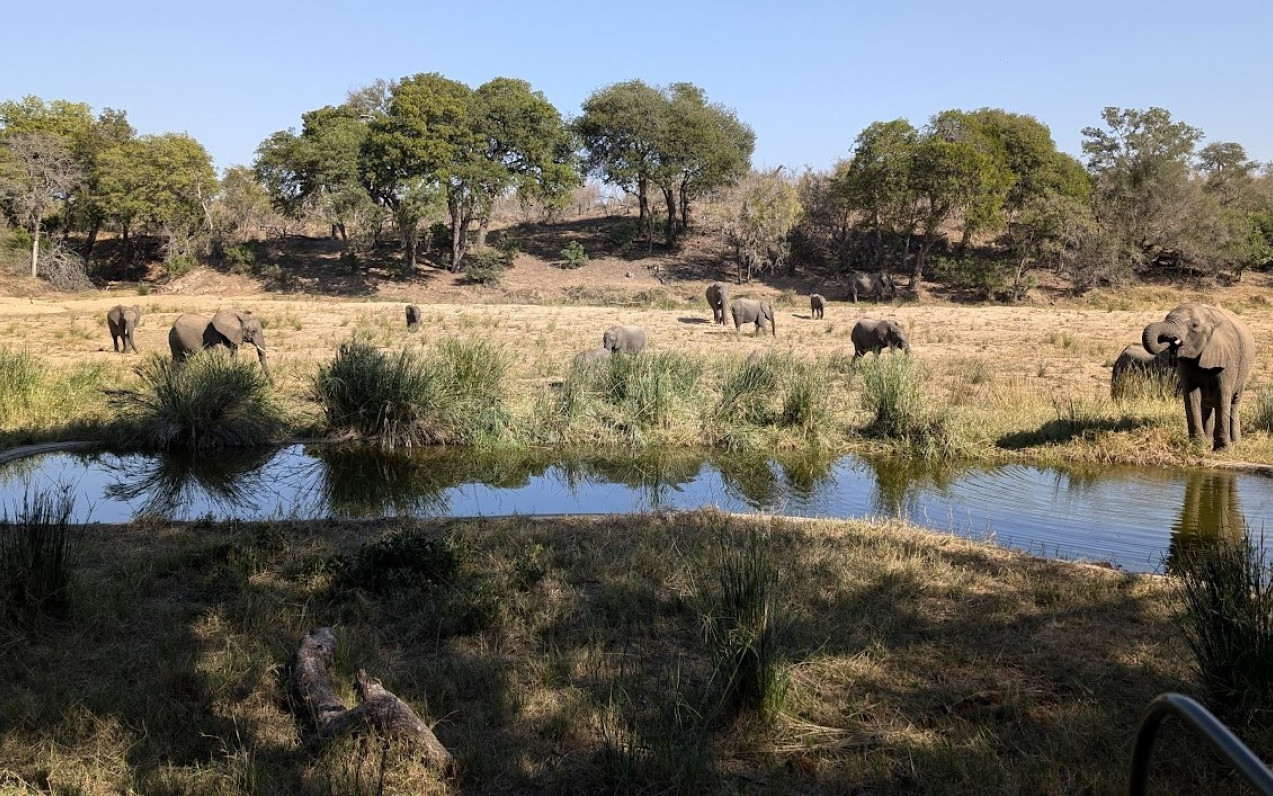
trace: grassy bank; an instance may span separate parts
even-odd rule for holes
[[[376,317],[363,324],[315,364],[276,356],[276,383],[267,385],[247,359],[191,379],[151,358],[114,358],[111,365],[52,365],[29,352],[0,351],[0,442],[6,446],[60,439],[141,440],[162,431],[161,448],[182,440],[253,445],[252,439],[332,437],[373,439],[387,445],[456,444],[489,447],[609,446],[619,448],[713,447],[750,454],[794,450],[885,452],[939,460],[1118,463],[1184,466],[1233,461],[1273,464],[1273,392],[1257,383],[1247,392],[1243,442],[1223,455],[1187,438],[1180,400],[1159,389],[1132,389],[1115,401],[1107,391],[1060,393],[1041,381],[1000,377],[989,359],[886,355],[857,361],[817,351],[745,348],[746,336],[724,357],[701,352],[653,351],[634,358],[614,357],[587,366],[540,357],[551,344],[541,340],[534,352],[465,335],[417,335],[403,344]]]
[[[1132,732],[1143,704],[1162,690],[1191,690],[1187,649],[1170,616],[1170,582],[1093,567],[1049,562],[891,524],[768,521],[697,514],[664,518],[228,525],[158,523],[84,530],[79,539],[68,614],[30,633],[6,624],[0,634],[0,790],[91,793],[339,793],[409,792],[650,791],[1117,793],[1124,789]],[[363,667],[420,711],[460,764],[450,780],[419,767],[405,749],[353,738],[307,752],[287,678],[303,631],[333,625],[338,639],[334,676],[348,704],[353,673]],[[1230,784],[1194,742],[1169,726],[1156,757],[1155,781],[1178,793],[1217,790]],[[1268,738],[1247,738],[1261,754],[1273,751]]]

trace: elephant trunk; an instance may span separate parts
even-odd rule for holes
[[[1150,354],[1157,355],[1172,347],[1178,346],[1181,340],[1181,336],[1175,324],[1168,322],[1157,322],[1146,326],[1142,335],[1142,345]]]

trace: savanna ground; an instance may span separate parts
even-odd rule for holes
[[[1175,587],[1170,580],[1037,559],[888,523],[772,521],[696,515],[633,518],[224,526],[151,522],[82,529],[70,613],[35,627],[0,624],[0,792],[116,793],[637,792],[911,792],[1112,793],[1124,790],[1132,730],[1145,702],[1164,690],[1196,691],[1185,646],[1173,619]],[[3,334],[11,347],[25,347],[63,385],[41,410],[7,411],[0,432],[5,444],[79,437],[107,412],[101,388],[128,387],[139,357],[112,352],[104,312],[116,303],[141,305],[138,350],[167,356],[167,331],[178,313],[250,308],[265,320],[271,365],[301,434],[320,432],[309,379],[354,334],[383,348],[432,348],[449,338],[488,340],[510,356],[504,393],[512,414],[531,415],[569,372],[574,353],[597,346],[606,326],[634,322],[647,328],[650,352],[682,352],[710,366],[766,348],[822,368],[832,391],[822,448],[872,447],[851,358],[850,328],[861,317],[893,318],[908,327],[929,404],[949,409],[973,457],[1198,465],[1273,464],[1273,438],[1256,421],[1232,454],[1188,442],[1177,398],[1110,401],[1108,366],[1145,325],[1187,299],[1222,304],[1242,315],[1261,344],[1273,329],[1265,274],[1249,274],[1243,283],[1146,286],[1079,297],[1043,288],[1021,305],[968,305],[929,289],[923,302],[848,303],[844,285],[778,276],[738,287],[719,253],[702,242],[677,255],[596,257],[577,271],[557,267],[562,230],[539,230],[498,287],[482,287],[429,267],[404,280],[386,269],[351,275],[328,240],[296,239],[282,255],[291,275],[271,281],[203,269],[143,294],[131,282],[86,295],[51,294],[17,276],[5,281]],[[302,632],[321,624],[335,627],[339,644],[334,674],[348,703],[352,673],[363,667],[423,713],[459,762],[451,776],[423,769],[404,749],[349,739],[315,751],[301,746],[308,729],[287,682]],[[759,544],[766,551],[776,677],[760,709],[725,710],[721,670],[722,574]],[[1213,792],[1235,784],[1179,726],[1169,724],[1154,780],[1170,792]],[[702,291],[719,278],[737,295],[773,298],[778,308],[776,340],[712,325]],[[405,535],[426,545],[350,579],[369,541]],[[1245,416],[1251,418],[1272,371],[1268,355],[1258,356]],[[824,321],[810,320],[806,294],[816,290],[831,299]],[[594,252],[599,228],[582,222],[565,230]],[[406,332],[403,305],[424,306],[423,330]],[[700,442],[694,432],[674,429],[656,443]],[[1265,757],[1273,742],[1258,731],[1245,737]]]

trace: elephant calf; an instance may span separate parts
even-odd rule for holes
[[[573,366],[576,368],[588,368],[598,364],[609,358],[613,354],[608,348],[602,347],[584,350],[576,354],[573,360]]]
[[[613,353],[621,353],[638,354],[643,350],[646,344],[646,337],[643,327],[635,325],[619,325],[607,329],[603,335],[603,348]]]
[[[418,331],[422,316],[421,310],[417,305],[411,304],[407,304],[405,310],[406,324],[408,331]]]
[[[855,360],[870,352],[878,355],[883,349],[898,350],[909,353],[908,337],[904,329],[894,321],[884,320],[862,319],[855,324],[851,332],[851,338],[855,351],[854,356]]]
[[[137,305],[126,307],[122,305],[116,305],[108,311],[107,320],[112,338],[114,350],[120,353],[125,353],[129,350],[136,353],[134,338],[134,331],[136,327],[140,323],[141,313]]]
[[[1141,344],[1134,343],[1125,347],[1114,363],[1111,375],[1111,397],[1117,399],[1127,394],[1135,379],[1139,377],[1160,380],[1163,384],[1171,386],[1177,394],[1180,392],[1179,381],[1176,374],[1177,364],[1175,352],[1170,349],[1165,350],[1157,355],[1150,354]]]
[[[229,349],[231,356],[236,356],[239,346],[245,343],[253,345],[256,349],[260,365],[266,376],[271,377],[267,366],[265,342],[261,322],[249,311],[224,310],[216,313],[211,320],[197,314],[185,313],[178,317],[169,332],[169,342],[173,360],[179,363],[202,349],[225,347]]]
[[[726,307],[729,300],[729,292],[727,286],[719,282],[715,282],[706,288],[706,297],[713,313],[713,323],[726,324]]]
[[[823,319],[826,302],[824,297],[819,294],[815,293],[810,295],[811,315],[813,319]]]
[[[762,332],[768,327],[774,337],[776,337],[775,311],[770,303],[752,299],[737,299],[731,303],[731,311],[736,331],[740,330],[741,325],[747,323],[754,323],[756,330]]]

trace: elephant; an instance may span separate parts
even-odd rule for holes
[[[1116,399],[1128,392],[1129,380],[1136,376],[1160,379],[1166,384],[1172,385],[1179,393],[1179,384],[1176,374],[1177,363],[1175,354],[1170,348],[1157,355],[1152,355],[1136,342],[1125,347],[1114,363],[1111,375],[1111,397]]]
[[[1183,394],[1188,431],[1191,438],[1203,438],[1210,433],[1215,451],[1240,442],[1240,406],[1243,390],[1252,370],[1256,351],[1253,337],[1244,322],[1226,309],[1203,304],[1187,303],[1178,306],[1168,313],[1164,321],[1148,324],[1142,332],[1142,345],[1150,354],[1157,355],[1169,349],[1177,356],[1177,372]]]
[[[574,368],[588,368],[600,363],[612,355],[612,351],[604,347],[599,347],[582,351],[574,356],[573,363]]]
[[[706,297],[713,314],[713,323],[726,324],[726,307],[729,300],[729,291],[727,286],[719,282],[715,282],[706,288]]]
[[[859,295],[867,295],[874,294],[879,302],[896,295],[896,286],[892,275],[886,272],[881,271],[876,273],[858,272],[853,275],[851,283],[851,291],[854,304],[858,303]]]
[[[646,336],[643,328],[635,325],[619,325],[607,329],[603,335],[603,348],[613,353],[626,353],[635,354],[639,353],[644,349],[646,342]]]
[[[774,311],[772,306],[769,302],[751,299],[736,299],[731,303],[730,308],[736,331],[740,330],[741,325],[745,323],[754,323],[757,331],[763,332],[767,325],[775,338],[776,336],[776,328]]]
[[[265,342],[261,322],[249,311],[223,310],[216,313],[210,321],[203,316],[191,313],[184,313],[176,319],[169,333],[169,343],[174,362],[181,362],[199,350],[224,346],[235,356],[240,345],[248,343],[256,348],[260,365],[266,376],[270,376],[267,364]]]
[[[905,353],[909,353],[909,344],[906,332],[899,324],[890,320],[861,319],[855,324],[851,332],[851,339],[855,348],[854,360],[860,358],[868,352],[879,354],[883,349],[900,350]]]
[[[120,353],[125,353],[129,350],[136,353],[136,349],[134,341],[134,329],[140,324],[141,312],[137,305],[126,307],[122,305],[116,305],[108,311],[107,320],[112,338],[114,350]]]
[[[812,319],[822,319],[824,316],[826,301],[822,295],[815,293],[810,296],[811,313]]]
[[[422,315],[420,308],[416,305],[412,304],[407,304],[405,310],[406,324],[408,331],[418,331]]]

